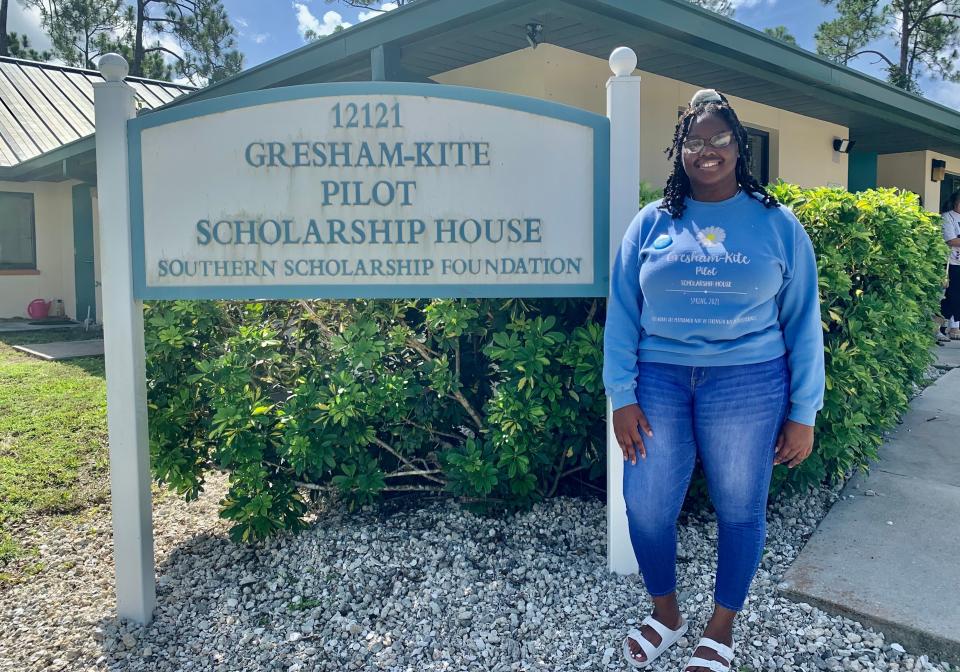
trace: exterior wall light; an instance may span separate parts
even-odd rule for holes
[[[846,139],[835,138],[833,141],[833,149],[839,153],[848,154],[851,152],[857,141]]]
[[[935,182],[944,181],[946,174],[946,161],[943,160],[933,159],[931,169],[931,180]]]
[[[528,43],[534,50],[542,41],[543,25],[537,22],[530,22],[525,25],[525,35]]]

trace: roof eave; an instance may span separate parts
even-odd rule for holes
[[[95,154],[95,134],[91,134],[65,145],[12,166],[0,166],[0,180],[13,181],[61,181],[75,177],[70,174],[68,162],[88,153]]]
[[[657,31],[695,47],[735,59],[751,70],[760,69],[778,77],[794,80],[798,83],[849,100],[852,105],[868,106],[877,114],[879,105],[883,108],[879,115],[896,117],[899,122],[917,130],[948,132],[960,143],[960,114],[948,107],[898,88],[877,78],[834,62],[683,0],[646,0],[640,3],[629,0],[563,0],[568,4],[585,8],[600,13],[646,23]]]

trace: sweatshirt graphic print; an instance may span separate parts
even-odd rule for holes
[[[627,229],[612,272],[605,335],[604,384],[615,409],[635,402],[639,361],[646,361],[702,367],[758,363],[787,354],[791,383],[789,419],[811,426],[823,402],[824,360],[815,257],[810,239],[794,215],[785,207],[769,208],[742,192],[722,202],[688,201],[683,217],[675,220],[655,203],[645,206]]]

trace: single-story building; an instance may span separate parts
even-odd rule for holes
[[[70,317],[100,321],[99,277],[94,130],[93,83],[104,80],[99,72],[0,56],[0,318],[27,316],[28,303],[37,298],[63,301],[65,312]],[[164,82],[129,77],[141,109],[154,109],[193,89]]]
[[[144,100],[144,111],[260,89],[310,83],[373,80],[427,82],[485,88],[537,97],[604,114],[609,52],[619,45],[630,46],[637,54],[642,86],[641,125],[641,178],[655,187],[663,186],[669,168],[663,150],[670,143],[677,116],[697,88],[710,87],[727,93],[750,132],[755,176],[767,182],[781,179],[805,186],[833,186],[857,190],[879,186],[901,187],[918,193],[927,209],[936,210],[948,191],[960,188],[960,113],[680,0],[420,0],[312,43],[211,86],[191,92],[165,83],[129,79]],[[94,148],[91,112],[72,142],[34,141],[29,152],[14,154],[0,143],[0,201],[0,303],[0,317],[22,315],[30,298],[63,298],[69,313],[83,319],[86,299],[79,298],[81,265],[89,260],[75,222],[90,217],[89,186],[94,183]],[[99,78],[99,74],[5,59],[0,64],[0,131],[5,142],[43,131],[48,137],[68,120],[58,109],[68,101],[49,104],[38,118],[35,104],[19,102],[28,95],[49,101],[59,87],[17,74],[15,70],[72,73],[75,79]],[[33,194],[35,235],[8,244],[11,213],[24,220],[27,205],[12,194]],[[849,139],[853,144],[850,153],[841,150]],[[84,109],[89,111],[91,96],[85,96]],[[55,115],[55,125],[42,115]]]

